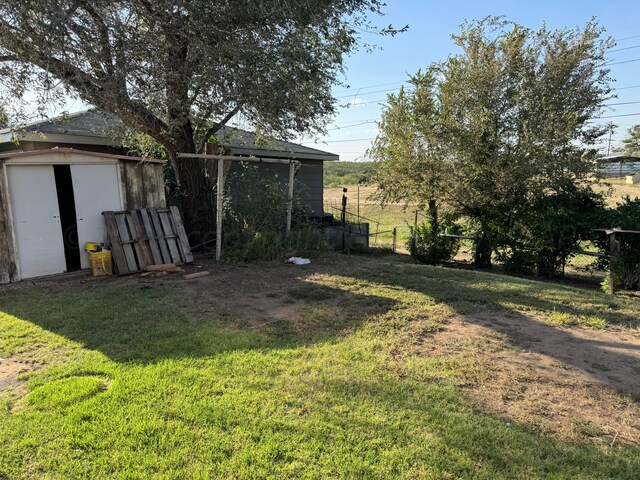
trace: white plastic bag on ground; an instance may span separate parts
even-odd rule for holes
[[[311,263],[310,259],[306,258],[296,257],[292,257],[287,260],[287,261],[296,265],[304,265],[309,264]]]

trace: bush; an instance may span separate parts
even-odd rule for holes
[[[460,240],[440,235],[446,232],[453,234],[459,234],[461,230],[459,226],[447,221],[440,222],[437,229],[433,229],[431,222],[426,221],[412,229],[412,234],[407,244],[410,253],[413,258],[422,263],[429,264],[437,264],[442,262],[451,260],[458,252],[460,245]]]
[[[503,248],[498,249],[498,256],[504,263],[506,270],[515,273],[531,273],[535,271],[538,275],[551,278],[562,271],[562,267],[575,250],[579,250],[581,243],[593,237],[592,229],[598,224],[605,210],[603,195],[596,193],[590,188],[570,184],[560,191],[548,194],[529,205],[516,215],[514,223],[504,234]]]

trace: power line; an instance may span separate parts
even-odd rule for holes
[[[371,118],[369,119],[363,119],[348,121],[331,123],[334,125],[348,124],[364,122],[368,122],[380,120],[376,118]]]
[[[640,101],[632,101],[628,102],[621,102],[605,104],[605,106],[615,106],[624,105],[635,104],[639,104],[640,102]]]
[[[612,90],[617,90],[615,91],[622,90],[631,89],[640,88],[640,85],[633,85],[635,86],[631,86],[615,88]]]
[[[640,38],[640,35],[632,35],[634,36],[630,36],[618,39],[614,39],[614,41],[619,42],[619,41],[623,41],[636,38]]]
[[[637,113],[625,114],[616,115],[606,116],[597,117],[596,119],[602,119],[615,118],[622,117],[639,116],[640,114],[640,112]]]
[[[365,121],[365,122],[353,124],[354,125],[348,125],[343,127],[339,127],[328,129],[327,131],[341,130],[349,128],[361,126],[365,125],[369,125],[375,123],[375,121]]]
[[[602,66],[607,66],[618,65],[623,64],[636,62],[640,61],[640,58],[636,58],[638,59],[634,59],[623,61],[611,63],[606,63]]]
[[[362,90],[370,88],[378,87],[382,86],[395,85],[399,84],[408,83],[408,79],[404,81],[394,82],[379,84],[365,86],[359,87],[350,87],[344,90],[338,91],[334,93],[342,93],[351,91],[356,90]]]
[[[610,52],[615,52],[628,50],[633,49],[640,48],[640,44],[638,45],[637,45],[626,47],[609,50],[607,52],[612,53]]]
[[[312,144],[333,143],[344,143],[362,141],[368,141],[375,140],[376,137],[373,137],[369,138],[352,139],[346,140],[336,140],[317,142],[300,142],[303,144]]]
[[[393,91],[398,90],[403,87],[398,87],[390,89],[379,90],[368,92],[361,93],[355,92],[352,94],[334,97],[338,99],[343,98],[347,98],[357,96],[362,96],[374,94],[379,93],[389,92]]]

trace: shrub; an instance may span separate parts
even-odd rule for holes
[[[593,237],[592,230],[602,217],[604,210],[604,197],[587,186],[583,187],[569,184],[561,191],[550,193],[522,209],[514,217],[513,224],[505,229],[503,247],[499,249],[499,258],[504,261],[505,267],[508,271],[516,273],[531,273],[535,271],[538,275],[551,278],[561,272],[562,267],[573,251],[580,249],[580,243]]]
[[[452,234],[459,234],[461,230],[459,226],[447,221],[440,222],[437,229],[432,228],[431,221],[426,221],[416,226],[412,231],[411,237],[407,244],[409,250],[412,257],[421,263],[430,264],[437,264],[442,262],[451,260],[458,252],[460,245],[459,239],[442,236],[445,232]]]

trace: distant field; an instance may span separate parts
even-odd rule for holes
[[[397,246],[403,248],[409,237],[409,228],[414,222],[416,207],[412,205],[394,204],[382,207],[377,199],[373,198],[377,187],[369,185],[360,185],[359,215],[366,221],[372,224],[370,232],[375,232],[377,227],[379,232],[383,232],[377,238],[373,238],[371,243],[384,246],[392,244],[392,234],[390,230],[397,228]],[[338,217],[343,193],[342,189],[346,186],[348,200],[347,211],[354,215],[358,213],[358,185],[345,183],[334,186],[326,186],[324,193],[325,210]],[[628,194],[631,198],[640,197],[640,185],[629,185],[624,183],[624,179],[607,179],[607,185],[593,187],[597,191],[602,192],[611,190],[611,195],[607,200],[608,206],[614,206],[623,200]],[[348,163],[361,163],[359,162],[344,162]]]
[[[391,245],[393,238],[392,229],[397,227],[397,244],[398,248],[404,248],[406,242],[409,238],[409,225],[413,225],[415,216],[415,206],[400,204],[393,204],[382,207],[377,199],[371,198],[377,188],[372,186],[360,185],[360,207],[358,211],[358,185],[344,185],[348,188],[347,197],[347,212],[355,216],[358,212],[363,220],[371,224],[370,229],[371,233],[382,232],[378,236],[371,239],[371,244],[384,246]],[[342,187],[325,188],[324,198],[326,211],[332,212],[335,216],[339,216],[342,196]]]
[[[597,186],[593,188],[598,192],[609,191],[610,187],[612,190],[612,195],[608,198],[607,203],[608,205],[613,206],[623,201],[626,196],[630,196],[631,198],[640,197],[640,184],[630,185],[632,184],[626,184],[624,178],[611,178],[606,180],[606,183],[611,186]]]

